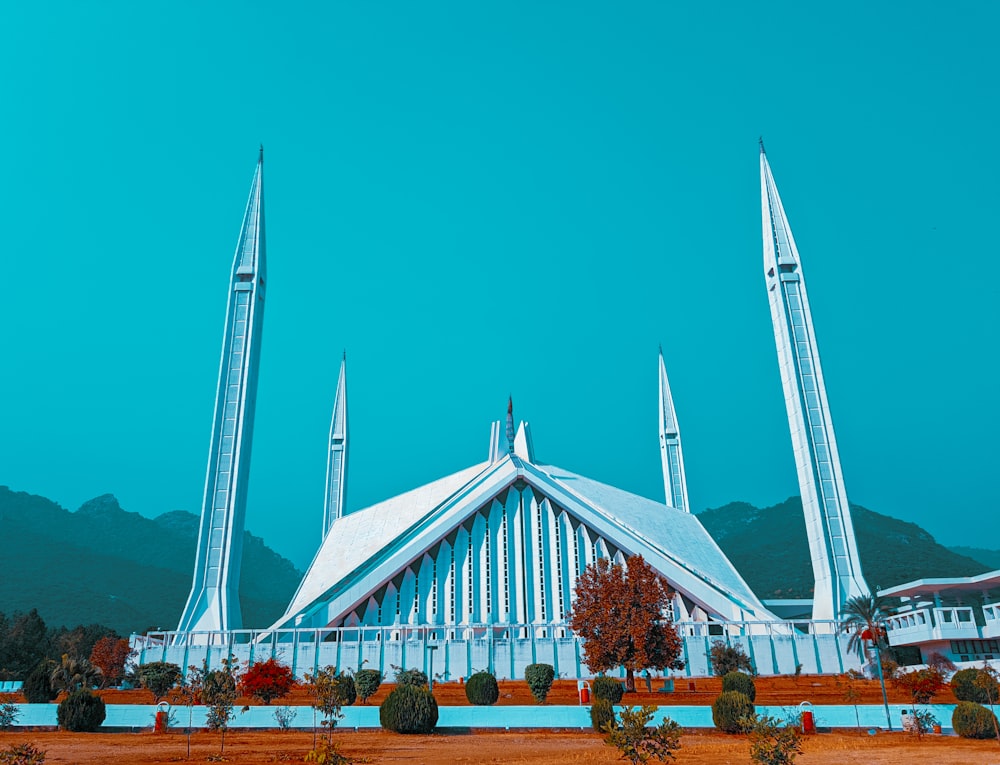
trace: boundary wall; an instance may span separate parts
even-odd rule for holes
[[[590,706],[471,706],[439,707],[439,728],[510,729],[591,729]],[[881,705],[831,705],[811,707],[818,727],[825,728],[887,728],[885,708]],[[108,705],[104,729],[152,729],[157,709],[156,705]],[[686,728],[714,728],[711,706],[673,706],[659,708],[652,723],[657,723],[668,717]],[[278,727],[274,714],[281,704],[269,706],[254,706],[241,713],[237,707],[230,725],[231,729],[274,729]],[[16,727],[55,727],[57,704],[19,704]],[[378,706],[345,706],[338,730],[380,728]],[[176,706],[170,712],[172,729],[205,728],[207,708]],[[314,719],[312,706],[295,706],[296,714],[289,726],[294,729],[311,729],[320,725]],[[931,711],[948,731],[955,705],[939,704],[919,707]],[[798,707],[757,706],[758,713],[788,720],[799,712]],[[889,705],[893,731],[901,729],[902,715],[909,707],[902,705]]]
[[[575,679],[595,676],[585,663],[582,640],[560,626],[512,625],[500,627],[407,627],[250,630],[219,632],[154,632],[130,638],[139,664],[162,661],[178,664],[186,673],[189,666],[215,668],[228,657],[246,665],[273,658],[291,667],[298,679],[328,665],[340,670],[376,669],[391,678],[393,667],[418,668],[439,681],[455,680],[486,669],[500,679],[523,679],[526,665],[543,662],[553,665],[557,677]],[[863,667],[860,656],[847,650],[848,635],[837,631],[835,622],[749,622],[720,624],[676,623],[681,640],[684,669],[670,673],[675,678],[711,676],[709,657],[710,646],[717,641],[744,649],[760,675],[821,674],[838,674]]]

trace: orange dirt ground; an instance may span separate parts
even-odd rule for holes
[[[337,732],[334,739],[343,754],[359,763],[400,763],[408,765],[521,763],[529,765],[579,765],[583,763],[620,763],[617,751],[603,743],[601,736],[590,732],[486,732],[408,736],[379,732]],[[979,741],[929,735],[920,740],[903,733],[869,735],[836,733],[807,737],[796,765],[836,765],[859,762],[869,765],[893,765],[922,762],[938,765],[989,765],[1000,762],[1000,747],[995,740]],[[125,765],[157,765],[187,761],[187,738],[181,733],[72,734],[57,732],[16,732],[0,734],[0,750],[27,741],[47,752],[46,765],[57,763]],[[312,733],[232,732],[226,736],[224,760],[235,765],[301,761],[312,745]],[[676,761],[677,765],[746,765],[749,761],[749,747],[744,737],[712,733],[685,734]],[[219,754],[220,735],[200,731],[192,736],[191,762],[203,762]]]

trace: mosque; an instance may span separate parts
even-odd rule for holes
[[[329,664],[344,668],[414,666],[454,679],[488,667],[499,677],[520,678],[527,663],[548,662],[565,677],[591,676],[582,658],[581,641],[568,627],[576,579],[586,566],[603,557],[619,562],[639,553],[666,579],[674,593],[670,614],[682,638],[685,676],[708,674],[708,649],[717,639],[743,647],[761,674],[842,672],[860,665],[835,620],[850,597],[866,593],[799,255],[762,144],[760,154],[764,272],[815,578],[812,613],[788,622],[759,600],[689,508],[680,430],[661,350],[658,373],[658,418],[665,502],[653,501],[572,472],[536,457],[529,423],[515,420],[511,401],[505,419],[493,423],[483,461],[365,509],[345,514],[349,446],[346,359],[342,361],[333,407],[321,545],[284,614],[273,624],[248,627],[241,623],[238,590],[266,281],[262,150],[258,160],[233,265],[193,585],[177,630],[137,638],[141,661],[171,660],[183,667],[232,655],[246,661],[277,655],[300,675]]]

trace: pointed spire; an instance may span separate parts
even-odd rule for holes
[[[514,450],[515,433],[514,430],[512,397],[509,395],[506,425],[506,435],[508,443],[508,452],[513,454]]]
[[[264,279],[264,258],[265,252],[263,186],[262,174],[263,170],[263,152],[262,146],[252,183],[236,253],[236,273],[251,280],[254,276]]]
[[[515,454],[530,463],[534,463],[534,456],[533,443],[529,423],[521,420],[515,437],[513,450]]]
[[[863,577],[820,360],[805,280],[798,251],[766,155],[760,154],[763,249],[765,280],[770,306],[778,359],[814,573],[813,619],[832,620],[838,618],[841,607],[851,598],[869,591]]]
[[[346,496],[346,476],[348,457],[348,426],[346,380],[346,351],[344,351],[334,399],[329,445],[323,525],[323,537],[326,537],[335,521],[343,516]]]
[[[759,139],[760,154],[764,155],[766,153],[762,136]]]
[[[690,512],[687,492],[680,433],[665,367],[661,345],[659,356],[659,433],[663,476],[665,491],[665,501],[667,505],[686,512]]]

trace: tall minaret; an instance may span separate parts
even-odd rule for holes
[[[764,268],[780,368],[815,579],[813,619],[836,619],[845,600],[870,591],[863,578],[820,361],[800,258],[761,142],[760,155]]]
[[[192,590],[179,623],[178,631],[227,630],[241,628],[239,592],[246,504],[265,292],[265,240],[262,177],[263,153],[261,149],[236,250],[229,290],[218,385]]]
[[[673,403],[661,348],[659,354],[659,435],[666,505],[690,513],[686,483],[680,434]]]
[[[342,517],[346,493],[346,476],[348,452],[348,433],[346,387],[346,351],[342,360],[334,401],[330,433],[324,510],[323,539],[328,534],[335,520]]]

